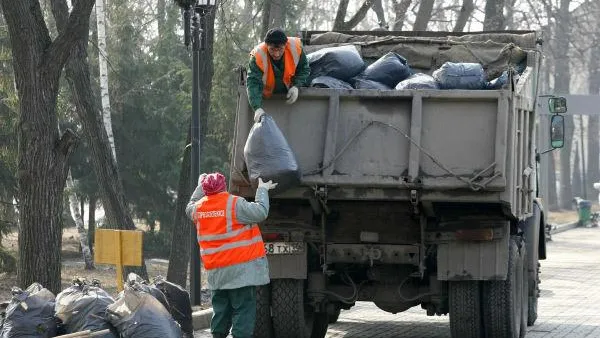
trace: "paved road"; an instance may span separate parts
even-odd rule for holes
[[[548,243],[549,259],[542,262],[542,291],[539,303],[539,317],[536,325],[528,329],[527,338],[600,338],[600,228],[579,228],[553,235],[553,241]],[[330,326],[327,337],[368,338],[450,338],[448,316],[427,317],[421,308],[414,308],[406,312],[394,315],[381,311],[371,304],[360,302],[349,311],[343,311],[338,322]],[[196,332],[196,337],[212,337],[207,330]]]

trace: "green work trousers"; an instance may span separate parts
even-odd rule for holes
[[[212,300],[213,314],[211,324],[211,333],[217,337],[221,336],[225,337],[229,334],[230,328],[234,338],[251,338],[253,335],[256,316],[256,290],[255,286],[241,287],[243,288],[216,290],[212,290]]]

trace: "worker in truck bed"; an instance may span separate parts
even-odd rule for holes
[[[275,94],[282,94],[287,93],[287,104],[293,104],[298,99],[298,87],[304,86],[310,73],[308,60],[303,50],[301,40],[294,37],[287,37],[283,30],[279,28],[275,28],[268,31],[263,42],[255,47],[252,51],[248,67],[247,80],[247,90],[250,106],[255,112],[254,119],[256,123],[265,112],[262,107],[262,98],[268,98]]]
[[[229,194],[226,190],[225,178],[221,173],[201,174],[198,184],[186,208],[187,215],[194,221],[203,264],[207,272],[208,286],[212,294],[213,317],[211,323],[211,332],[214,338],[226,338],[231,330],[234,338],[249,338],[253,336],[256,314],[256,287],[270,283],[267,261],[262,236],[257,224],[267,218],[269,210],[269,200],[268,191],[276,187],[277,183],[271,181],[263,182],[260,178],[254,202],[248,202],[243,198]]]

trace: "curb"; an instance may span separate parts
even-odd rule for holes
[[[579,223],[576,221],[574,222],[572,222],[558,225],[553,228],[550,232],[551,234],[555,234],[570,230],[575,228],[579,227]]]
[[[204,310],[196,311],[192,313],[192,319],[194,331],[206,329],[210,327],[211,320],[213,313],[212,307]]]

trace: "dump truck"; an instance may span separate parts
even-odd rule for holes
[[[543,151],[536,140],[536,115],[542,39],[533,30],[496,33],[402,32],[301,32],[306,53],[333,46],[354,45],[365,60],[372,61],[393,50],[407,59],[413,71],[430,74],[445,62],[480,62],[489,80],[512,68],[507,84],[495,90],[360,90],[301,87],[298,101],[292,105],[285,104],[285,97],[276,95],[264,101],[264,110],[275,120],[296,156],[301,172],[300,184],[272,196],[269,217],[260,227],[270,267],[271,284],[258,288],[256,337],[324,337],[329,324],[335,322],[341,310],[351,309],[358,301],[371,302],[385,312],[398,313],[419,305],[428,316],[449,315],[451,335],[455,338],[516,338],[525,336],[527,326],[535,324],[538,308],[540,263],[547,256],[544,236],[545,212],[536,188],[537,159]],[[254,122],[245,87],[245,72],[241,69],[229,181],[230,192],[252,199],[257,185],[249,179],[243,148]],[[560,147],[561,132],[552,130],[553,146]],[[551,100],[551,106],[560,110],[560,100]],[[558,114],[553,127],[560,127]]]

